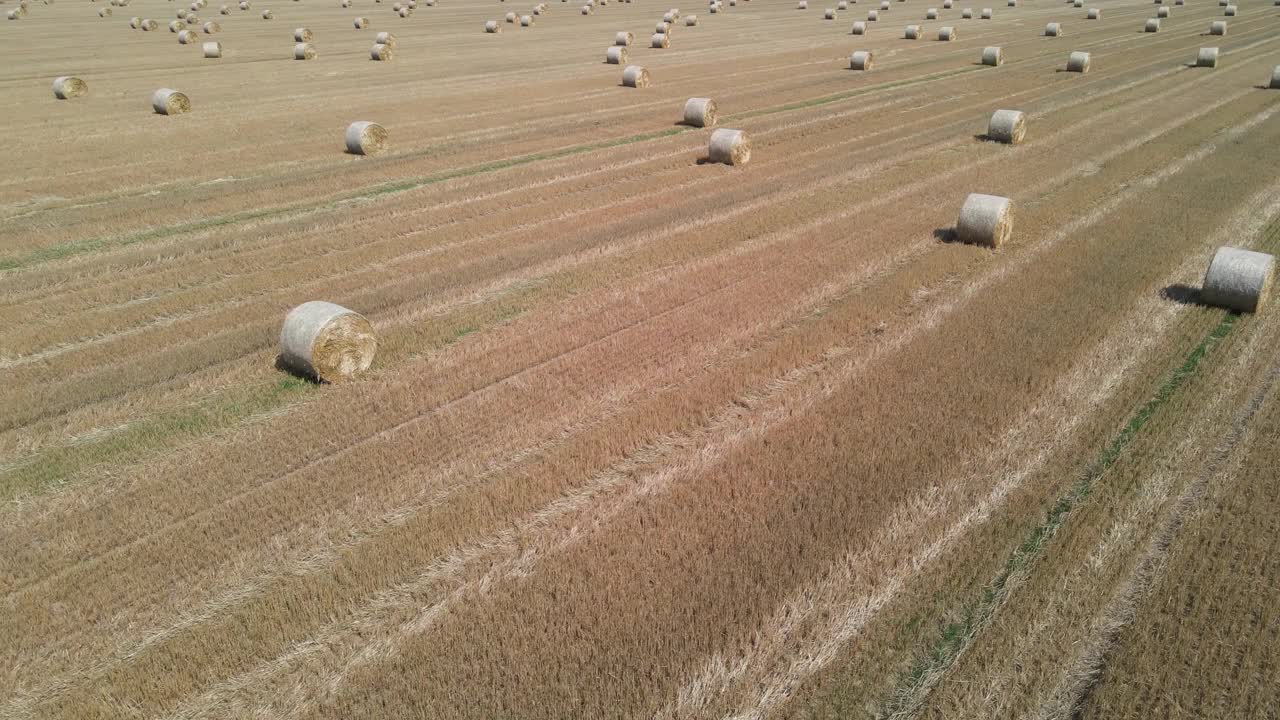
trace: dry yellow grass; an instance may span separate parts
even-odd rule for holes
[[[1071,39],[1100,58],[1089,76],[1060,73],[1065,49],[1035,33],[1061,6],[1033,1],[968,26],[961,42],[904,44],[889,31],[861,39],[881,60],[873,74],[848,71],[846,27],[756,0],[709,15],[668,50],[632,48],[658,81],[642,93],[624,88],[598,51],[621,27],[648,28],[654,8],[613,2],[586,16],[552,6],[535,27],[488,37],[477,29],[493,9],[448,2],[401,20],[374,3],[407,62],[369,63],[370,40],[339,4],[278,3],[272,24],[247,11],[220,17],[228,54],[216,64],[191,58],[168,35],[111,28],[112,57],[83,41],[107,27],[90,11],[61,2],[23,19],[19,44],[0,43],[0,60],[17,64],[26,42],[44,49],[0,82],[0,126],[22,134],[0,183],[0,441],[1,645],[0,715],[19,719],[149,717],[840,717],[903,700],[926,714],[981,715],[987,696],[965,689],[1020,663],[1019,691],[990,694],[1008,708],[1036,708],[1078,692],[1033,657],[1088,632],[1127,578],[1120,563],[1091,576],[1070,563],[1117,526],[1144,533],[1167,506],[1107,484],[1118,503],[1085,507],[1043,557],[1081,577],[1080,610],[1049,617],[1057,574],[1030,573],[937,685],[907,682],[1014,550],[1221,316],[1161,296],[1225,229],[1252,238],[1238,216],[1270,217],[1268,176],[1239,172],[1280,162],[1274,94],[1254,87],[1273,63],[1274,18],[1245,12],[1222,44],[1232,61],[1210,73],[1183,70],[1200,37],[1132,32],[1149,6],[1117,6]],[[1173,437],[1210,438],[1247,390],[1251,358],[1273,356],[1277,336],[1260,314],[1204,358],[1203,377],[1161,411],[1112,475],[1138,478]],[[292,306],[324,297],[365,315],[379,336],[378,363],[358,382],[304,385],[275,368],[281,319]],[[1017,235],[999,251],[940,241],[970,188],[1017,201]],[[716,98],[723,125],[749,132],[754,156],[743,168],[702,164],[711,131],[676,123],[675,109],[691,97]],[[1023,146],[1001,148],[973,137],[994,107],[1020,107],[1036,129]],[[374,160],[341,152],[336,135],[356,117],[375,118],[395,140]],[[140,102],[165,84],[192,94],[193,116],[157,117]],[[94,91],[74,102],[53,102],[47,79],[74,70]],[[290,27],[314,29],[325,53],[296,64],[285,44]],[[1104,677],[1087,698],[1106,714],[1138,702]],[[1131,638],[1132,658],[1107,671],[1150,676],[1149,647]],[[1010,56],[1001,70],[975,64],[977,48],[1001,45]],[[1185,19],[1200,28],[1217,10],[1186,7]],[[75,157],[72,172],[48,174],[50,159]],[[1146,609],[1142,629],[1168,622]]]

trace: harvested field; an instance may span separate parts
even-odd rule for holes
[[[629,32],[643,37],[666,10],[634,3],[546,6],[532,26],[483,31],[507,7],[477,0],[424,3],[403,19],[386,3],[333,1],[216,14],[219,61],[80,1],[32,6],[0,43],[0,125],[13,137],[0,179],[0,631],[0,718],[719,718],[1268,717],[1276,714],[1276,445],[1280,408],[1280,308],[1242,315],[1198,303],[1197,287],[1218,246],[1280,253],[1280,92],[1264,88],[1280,59],[1271,7],[1240,6],[1213,71],[1191,66],[1221,8],[1191,2],[1144,34],[1151,4],[1125,0],[1089,23],[1051,0],[1011,3],[981,23],[944,4],[914,43],[900,29],[927,9],[908,0],[859,36],[790,0],[731,2],[678,29],[668,50],[632,43],[625,61],[650,70],[651,86],[632,90],[599,51]],[[320,299],[367,318],[377,339],[372,367],[336,384],[315,384],[280,369],[280,326],[290,309]],[[1011,199],[1014,224],[997,248],[956,241],[956,216],[970,192]],[[707,157],[712,124],[750,135],[750,163],[729,166]],[[1016,146],[984,141],[993,111],[1017,107],[1032,130]],[[386,129],[381,153],[350,153],[343,133],[357,119]],[[179,89],[191,110],[166,116],[150,106],[157,88]],[[714,98],[716,120],[697,128],[682,111],[688,98]],[[92,91],[67,103],[49,91],[57,76],[79,77]],[[133,0],[127,15],[173,20],[173,3]],[[394,31],[396,62],[369,62],[374,34]],[[1064,71],[1070,51],[1090,53],[1088,75]],[[873,72],[849,70],[854,49],[874,53]],[[963,28],[952,42],[933,42],[941,24]],[[1057,20],[1071,25],[1065,42],[1042,31]],[[998,68],[979,61],[998,46]]]

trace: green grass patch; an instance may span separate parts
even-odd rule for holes
[[[283,374],[277,379],[250,387],[234,388],[200,402],[160,416],[145,419],[42,451],[15,463],[0,473],[0,502],[61,487],[72,482],[87,469],[106,464],[120,464],[159,450],[168,449],[235,426],[257,416],[278,410],[303,399],[319,386],[307,380]],[[465,317],[441,321],[428,327],[421,333],[410,332],[384,348],[379,362],[394,364],[455,343],[470,335],[501,325],[520,315],[541,297],[542,285],[529,285],[513,295],[504,297],[494,305],[478,308]]]
[[[1089,496],[1096,482],[1117,462],[1134,439],[1158,412],[1196,373],[1204,359],[1216,344],[1228,335],[1239,316],[1228,312],[1187,356],[1184,361],[1162,384],[1153,396],[1130,416],[1127,422],[1084,473],[1052,507],[1043,521],[1036,526],[1010,556],[999,573],[983,590],[977,600],[963,607],[960,620],[940,622],[940,633],[933,645],[899,682],[877,714],[878,718],[888,718],[907,712],[918,702],[928,680],[949,667],[977,633],[991,618],[1001,603],[1010,579],[1029,568],[1040,555],[1047,543],[1068,519],[1069,513]]]
[[[167,414],[138,421],[108,432],[102,437],[90,437],[34,455],[28,462],[21,462],[0,477],[0,501],[7,501],[21,495],[49,490],[66,484],[80,471],[118,458],[196,438],[240,422],[249,417],[276,409],[305,395],[316,386],[299,378],[285,377],[258,390],[227,398],[217,398]]]
[[[755,111],[750,111],[724,116],[724,119],[733,120],[747,119],[821,106],[871,93],[899,87],[909,86],[941,79],[965,73],[981,70],[981,66],[971,66],[914,78],[874,85],[811,99]]]

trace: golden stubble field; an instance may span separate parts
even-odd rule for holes
[[[136,0],[102,19],[105,2],[60,0],[0,26],[0,127],[7,138],[0,190],[0,718],[690,718],[1275,716],[1276,551],[1277,313],[1238,316],[1195,303],[1195,289],[1216,246],[1280,250],[1280,91],[1264,89],[1280,54],[1280,7],[1243,2],[1223,38],[1206,35],[1225,10],[1205,0],[1175,6],[1159,33],[1141,32],[1157,6],[1130,0],[1085,5],[1027,0],[980,21],[920,0],[893,3],[863,37],[847,34],[877,4],[857,3],[825,22],[825,3],[743,0],[673,31],[669,50],[647,47],[666,6],[611,2],[585,17],[576,3],[552,3],[534,26],[484,34],[484,21],[531,10],[514,2],[442,0],[403,19],[373,0],[208,5],[197,14],[221,24],[222,59],[206,59],[167,30],[178,3]],[[273,367],[286,310],[311,298],[334,301],[367,315],[382,341],[372,372],[349,384],[312,386]],[[1011,243],[996,251],[947,241],[968,192],[1012,197],[1017,222]],[[710,131],[678,125],[686,97],[714,97],[724,126],[749,131],[755,154],[742,168],[702,163]],[[650,68],[653,88],[626,89],[604,52],[619,30],[636,33],[630,61]],[[343,153],[343,131],[352,120],[375,120],[390,132],[390,151],[372,158]],[[995,108],[1027,112],[1029,139],[1015,148],[979,140]],[[150,93],[163,86],[187,93],[193,112],[168,118],[150,112]],[[89,82],[89,96],[58,102],[48,85],[67,73]],[[291,60],[296,27],[313,30],[316,60]],[[392,63],[367,59],[378,31],[398,38]],[[1062,72],[1071,50],[1092,52],[1090,74]],[[1189,67],[1202,45],[1222,48],[1217,69]],[[848,70],[853,49],[876,51],[872,72]],[[986,45],[1005,48],[1002,68],[977,64]],[[130,30],[130,16],[157,19],[158,31]],[[902,39],[906,24],[923,24],[925,40]],[[933,40],[943,24],[958,28],[955,42]]]

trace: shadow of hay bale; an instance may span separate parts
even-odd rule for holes
[[[313,374],[309,368],[299,367],[289,362],[283,354],[277,354],[273,363],[274,368],[278,371],[286,373],[315,385],[327,384],[325,381]]]
[[[1201,299],[1201,293],[1200,288],[1180,283],[1176,283],[1165,287],[1161,291],[1161,296],[1165,299],[1183,305],[1208,307]]]
[[[947,227],[945,228],[938,228],[933,230],[932,235],[936,240],[947,244],[960,243],[959,236],[954,227]]]

